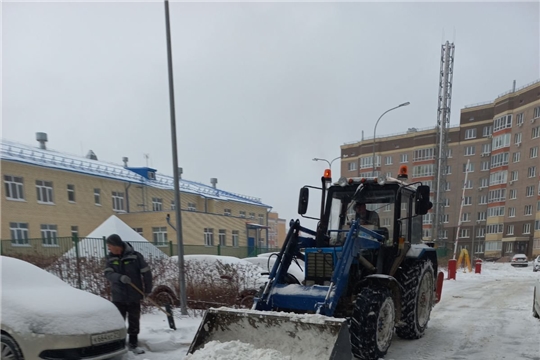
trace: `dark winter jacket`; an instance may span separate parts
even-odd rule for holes
[[[152,275],[150,269],[143,256],[132,248],[128,243],[124,243],[125,247],[123,252],[120,256],[109,253],[107,257],[107,262],[105,270],[105,277],[111,282],[112,298],[112,302],[119,302],[130,303],[142,301],[142,295],[138,292],[129,284],[125,284],[120,281],[121,275],[126,275],[130,277],[133,285],[137,286],[144,294],[149,294],[152,290]],[[144,285],[142,279],[144,277]]]

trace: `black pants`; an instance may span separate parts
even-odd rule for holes
[[[140,330],[139,326],[141,311],[141,306],[140,302],[132,303],[117,302],[113,302],[120,312],[125,321],[126,317],[126,313],[128,318],[128,327],[129,341],[131,344],[138,345],[137,336]]]

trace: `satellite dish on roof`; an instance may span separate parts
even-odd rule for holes
[[[98,160],[98,159],[95,153],[91,150],[89,150],[86,156],[86,158],[94,160]]]

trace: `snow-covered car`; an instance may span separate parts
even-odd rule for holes
[[[107,300],[91,293],[74,288],[55,276],[27,262],[18,259],[1,256],[2,287],[0,316],[1,320],[1,349],[2,359],[16,360],[53,359],[80,359],[91,360],[106,359],[126,353],[126,329],[124,320],[115,306]]]
[[[540,255],[539,255],[534,259],[533,264],[533,272],[535,272],[540,271]]]
[[[533,295],[533,316],[540,319],[540,280],[537,280],[534,290]]]
[[[274,265],[277,258],[277,254],[275,252],[273,256],[265,254],[262,254],[257,257],[244,258],[243,260],[247,261],[253,264],[257,265],[262,268],[264,272],[268,272],[269,273],[272,269]],[[301,260],[297,260],[299,264],[293,263],[289,268],[289,274],[293,275],[300,283],[305,279],[304,270],[304,262]]]
[[[514,266],[522,266],[527,267],[528,265],[528,260],[526,255],[524,254],[515,254],[512,259],[511,261],[511,265]]]

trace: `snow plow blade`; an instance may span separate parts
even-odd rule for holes
[[[347,320],[319,315],[237,309],[223,308],[207,310],[195,337],[189,349],[188,354],[192,354],[211,341],[227,342],[235,340],[249,344],[258,349],[274,349],[295,360],[329,360],[346,359],[351,357],[351,351]]]

